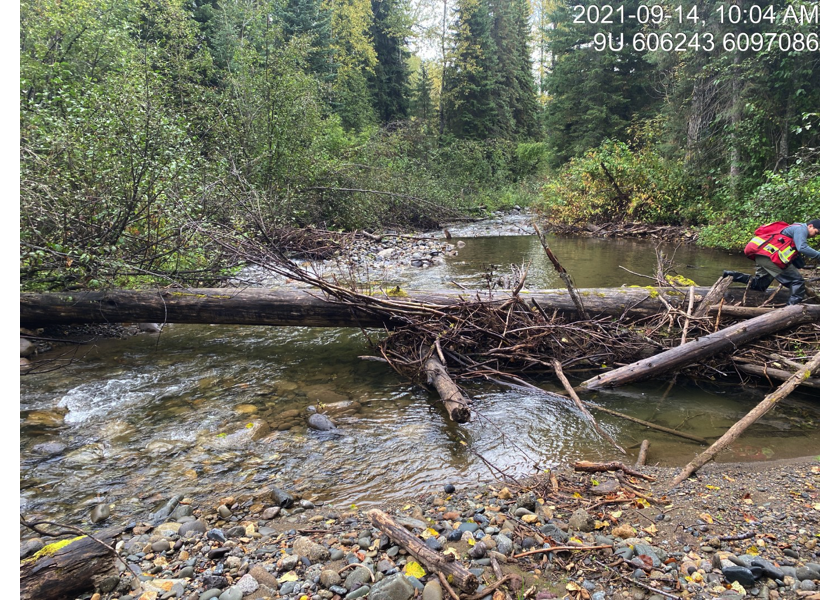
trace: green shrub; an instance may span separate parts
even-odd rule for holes
[[[606,140],[597,148],[591,150],[582,157],[573,159],[562,168],[554,178],[543,187],[538,209],[550,220],[566,224],[631,220],[661,224],[692,224],[701,220],[702,202],[681,162],[664,158],[652,150],[646,149],[635,151],[623,142]]]
[[[798,165],[783,173],[766,172],[766,182],[758,187],[743,203],[730,210],[713,215],[708,226],[701,230],[698,243],[705,246],[738,249],[742,248],[752,236],[756,228],[764,224],[776,221],[795,222],[805,222],[820,215],[820,185],[819,164],[814,165]]]

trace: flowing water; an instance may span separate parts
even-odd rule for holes
[[[124,340],[104,340],[92,346],[58,348],[42,358],[69,361],[64,368],[20,378],[20,506],[24,514],[81,521],[92,504],[112,501],[117,517],[145,516],[159,499],[180,493],[195,497],[216,497],[277,485],[318,502],[363,506],[441,489],[443,484],[492,480],[495,468],[518,478],[575,459],[633,461],[643,438],[651,441],[650,464],[683,465],[702,449],[700,445],[596,412],[596,418],[631,454],[626,459],[600,437],[563,400],[485,385],[468,388],[476,415],[469,424],[454,426],[424,390],[402,381],[387,365],[358,359],[371,352],[364,334],[352,329],[170,325],[159,335],[143,334]],[[670,389],[667,381],[653,381],[597,393],[588,398],[613,410],[714,440],[762,399],[767,389],[682,382]],[[453,280],[467,287],[483,286],[510,272],[510,264],[528,263],[530,288],[562,287],[534,236],[468,238],[459,253],[434,268],[409,271],[411,288],[434,288]],[[795,394],[749,430],[718,461],[757,461],[819,454],[819,394],[805,391]],[[549,244],[580,287],[648,285],[649,281],[619,268],[651,274],[655,263],[652,243],[641,241],[549,238]],[[693,247],[677,249],[676,269],[702,286],[711,284],[723,268],[750,269],[748,259]],[[309,407],[321,404],[338,427],[338,432],[319,432],[305,425]],[[552,381],[541,381],[542,388],[562,392]]]

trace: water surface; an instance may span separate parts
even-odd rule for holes
[[[576,459],[634,461],[641,440],[650,440],[649,463],[683,465],[702,449],[701,445],[595,412],[603,427],[631,452],[625,458],[587,426],[575,409],[557,398],[486,384],[467,388],[474,404],[474,421],[460,426],[451,424],[439,404],[423,390],[400,379],[387,365],[358,359],[372,352],[364,335],[353,329],[283,328],[171,324],[159,335],[144,334],[125,340],[104,340],[93,346],[57,349],[43,358],[70,362],[64,368],[21,378],[20,501],[23,513],[81,521],[93,503],[113,501],[116,518],[144,514],[161,498],[181,493],[198,498],[250,491],[276,484],[318,502],[361,506],[441,489],[442,485],[494,479],[488,464],[517,478]],[[768,390],[682,381],[670,388],[667,381],[652,381],[594,394],[587,399],[615,410],[714,441],[759,402]],[[469,288],[489,283],[486,266],[496,264],[496,275],[509,274],[510,264],[528,263],[531,288],[561,287],[534,236],[465,239],[466,245],[436,268],[408,270],[414,288],[433,288],[454,280]],[[819,394],[805,391],[795,394],[745,433],[729,450],[719,455],[719,461],[765,460],[819,454]],[[548,238],[553,250],[581,288],[648,284],[645,279],[620,270],[618,264],[640,273],[651,273],[656,261],[649,241]],[[678,249],[675,259],[679,271],[703,285],[711,284],[723,268],[749,268],[748,259],[691,247]],[[317,405],[347,407],[333,414],[338,434],[315,431],[306,426],[307,409]],[[58,454],[43,453],[44,443],[59,443],[67,447]],[[264,434],[253,442],[246,437],[256,424]],[[534,382],[545,389],[561,392],[552,380]],[[575,384],[585,375],[570,373]]]

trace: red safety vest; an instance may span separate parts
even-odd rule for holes
[[[748,258],[755,260],[756,256],[765,256],[782,269],[786,268],[796,257],[798,253],[793,238],[789,236],[780,234],[782,230],[790,225],[784,222],[774,222],[760,227],[755,230],[755,235],[745,247],[744,252]]]

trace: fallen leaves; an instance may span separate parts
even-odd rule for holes
[[[426,571],[423,568],[418,562],[414,561],[410,561],[405,565],[405,569],[404,571],[406,576],[413,576],[419,579],[420,578],[426,575]]]

